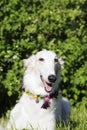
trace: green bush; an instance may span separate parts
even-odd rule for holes
[[[1,0],[0,3],[0,20],[1,18],[0,25],[0,40],[1,38],[0,45],[0,81],[1,79],[0,86],[0,106],[3,106],[1,111],[0,109],[0,113],[2,113],[3,109],[4,108],[8,109],[8,106],[12,106],[20,93],[21,83],[23,72],[23,68],[22,61],[23,59],[28,57],[32,54],[35,53],[43,48],[44,48],[55,51],[58,55],[58,56],[63,58],[65,62],[65,67],[63,71],[62,72],[62,83],[63,95],[67,96],[70,100],[71,104],[74,104],[80,101],[82,101],[83,98],[87,96],[87,70],[86,72],[87,66],[87,11],[87,1],[85,0],[77,0],[79,1],[73,0],[47,0],[21,0],[23,1],[17,0],[9,0],[5,1]]]

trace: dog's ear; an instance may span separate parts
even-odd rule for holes
[[[64,67],[64,62],[60,57],[58,60],[58,66],[59,70],[62,70]]]
[[[35,55],[30,56],[28,59],[24,59],[23,61],[24,65],[25,68],[31,66],[32,68],[35,64]]]
[[[47,49],[42,49],[42,51],[47,51]]]

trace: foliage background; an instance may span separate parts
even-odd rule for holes
[[[77,0],[79,1],[73,0],[31,0],[1,0],[0,3],[0,115],[6,111],[13,105],[14,105],[16,100],[21,93],[21,84],[23,72],[23,66],[22,61],[24,58],[28,58],[31,54],[35,53],[40,50],[44,48],[55,51],[58,55],[60,57],[62,57],[65,62],[65,67],[62,72],[62,91],[63,95],[67,97],[70,101],[71,105],[75,105],[78,102],[85,102],[85,103],[87,107],[87,1],[85,0]]]

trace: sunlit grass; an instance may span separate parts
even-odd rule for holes
[[[61,125],[56,128],[56,130],[87,130],[87,109],[83,106],[79,107],[81,108],[74,108],[76,107],[72,108],[71,113],[70,120],[68,124],[69,125]]]

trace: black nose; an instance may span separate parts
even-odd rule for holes
[[[49,74],[48,79],[50,82],[55,82],[57,78],[56,77],[55,75],[50,75]]]

